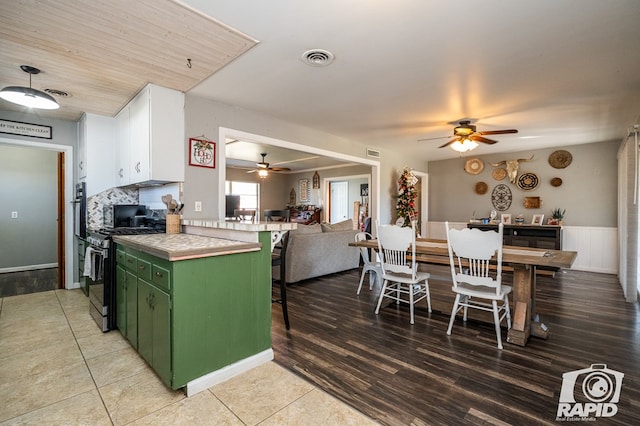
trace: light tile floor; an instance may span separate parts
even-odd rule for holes
[[[101,332],[88,314],[88,300],[80,290],[58,290],[0,298],[0,425],[17,424],[42,425],[143,425],[147,424],[160,425],[371,425],[375,422],[273,362],[269,362],[186,399],[184,391],[174,391],[164,385],[145,362],[121,335],[118,331]]]

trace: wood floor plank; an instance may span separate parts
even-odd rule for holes
[[[537,310],[551,331],[547,340],[532,337],[524,348],[506,342],[506,326],[502,327],[504,350],[498,350],[491,314],[471,311],[467,323],[457,317],[451,337],[446,335],[453,299],[449,270],[446,266],[430,265],[425,268],[431,273],[430,285],[433,312],[429,313],[425,304],[415,309],[415,325],[410,325],[408,306],[383,303],[379,316],[374,313],[380,288],[369,289],[365,286],[359,295],[355,295],[360,276],[357,269],[288,285],[287,293],[291,330],[285,329],[279,304],[273,308],[272,342],[276,362],[305,378],[346,403],[386,425],[495,424],[557,424],[556,415],[563,373],[584,368],[597,363],[606,364],[611,369],[625,373],[617,415],[606,420],[606,424],[640,424],[640,310],[638,304],[626,303],[616,276],[575,271],[559,271],[555,277],[539,276],[537,280]],[[505,284],[510,282],[511,274],[505,274]]]

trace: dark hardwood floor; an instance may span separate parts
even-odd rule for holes
[[[467,325],[457,318],[451,337],[445,334],[454,297],[448,267],[427,264],[424,269],[432,273],[430,284],[433,312],[429,315],[425,303],[416,309],[415,325],[410,325],[408,306],[393,304],[381,307],[380,315],[374,315],[379,289],[364,286],[360,296],[355,295],[360,274],[357,269],[289,285],[287,293],[291,330],[285,330],[280,305],[273,305],[272,339],[276,362],[300,375],[324,390],[381,423],[390,425],[527,424],[558,424],[556,417],[563,373],[588,368],[593,364],[606,364],[609,369],[624,373],[618,411],[613,417],[597,419],[597,424],[640,425],[640,310],[638,304],[627,303],[615,276],[575,271],[558,272],[555,277],[537,277],[537,309],[550,331],[549,339],[530,338],[528,345],[521,347],[506,343],[506,326],[503,326],[504,351],[498,349],[490,316],[472,310]],[[576,401],[584,400],[580,388],[576,386]],[[510,284],[512,275],[506,274],[505,283]],[[578,386],[584,379],[584,373],[577,381]]]

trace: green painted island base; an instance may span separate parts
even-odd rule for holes
[[[216,383],[273,359],[271,344],[271,232],[259,232],[256,245],[259,250],[238,241],[243,251],[229,249],[229,242],[209,237],[182,234],[179,243],[170,235],[157,237],[162,241],[149,241],[144,235],[114,237],[116,248],[116,270],[117,325],[120,331],[167,385],[174,389],[187,387],[187,394],[191,395]],[[202,244],[204,239],[211,247],[211,253],[194,253],[194,248]],[[221,246],[226,248],[222,251],[216,249]]]
[[[186,388],[186,393],[187,397],[192,396],[213,386],[223,382],[254,368],[271,361],[274,359],[273,349],[269,349],[249,357],[193,380],[187,383]]]

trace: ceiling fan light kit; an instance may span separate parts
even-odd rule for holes
[[[461,153],[465,152],[470,151],[478,147],[478,143],[475,142],[469,139],[465,139],[461,141],[459,140],[458,140],[454,142],[450,145],[451,148],[456,151]]]
[[[7,86],[0,91],[0,98],[1,98],[13,103],[31,108],[42,109],[58,109],[59,105],[53,97],[46,93],[32,88],[31,85],[31,75],[40,73],[40,69],[26,65],[22,65],[20,69],[29,74],[29,87],[13,86]]]
[[[453,138],[446,143],[440,146],[439,148],[443,148],[449,146],[454,150],[461,153],[472,150],[479,146],[478,142],[488,144],[494,144],[498,141],[484,137],[484,135],[494,135],[501,134],[518,133],[518,130],[512,129],[489,131],[477,131],[476,125],[472,125],[470,120],[464,120],[459,122],[459,125],[454,128],[454,132]],[[422,139],[418,141],[423,141],[435,139],[441,139],[439,138],[434,138]]]

